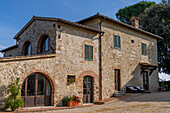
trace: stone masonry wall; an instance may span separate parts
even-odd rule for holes
[[[102,47],[103,74],[103,98],[108,98],[114,91],[114,69],[120,69],[121,73],[121,88],[124,92],[127,85],[128,86],[134,86],[138,85],[142,87],[143,87],[143,76],[141,75],[141,71],[140,67],[139,62],[143,62],[157,65],[157,40],[141,33],[137,33],[134,31],[116,24],[111,23],[106,21],[105,20],[102,24],[102,29],[105,33],[103,37],[102,38]],[[157,70],[153,72],[151,76],[149,76],[151,91],[157,91],[158,87],[158,79]],[[113,35],[119,35],[121,38],[121,48],[120,50],[116,49],[114,49]],[[141,42],[146,43],[147,47],[148,55],[141,55]],[[131,40],[134,40],[134,43],[131,42]]]
[[[84,30],[80,30],[79,28],[71,27],[67,25],[60,23],[58,23],[56,24],[61,26],[61,28],[57,28],[56,33],[59,37],[60,34],[60,40],[59,38],[58,40],[56,36],[56,54],[57,53],[60,55],[56,57],[60,62],[61,64],[60,70],[61,69],[58,73],[58,75],[65,77],[61,81],[65,81],[61,83],[59,82],[56,83],[61,84],[65,84],[67,80],[67,78],[66,80],[67,75],[75,75],[77,80],[75,85],[70,87],[71,86],[66,86],[68,87],[61,89],[63,90],[57,90],[60,92],[69,92],[64,94],[68,95],[72,95],[74,94],[80,96],[82,99],[83,95],[83,76],[87,76],[88,75],[94,77],[94,101],[97,101],[99,97],[98,96],[99,90],[98,92],[99,87],[98,78],[98,64],[98,36],[96,33],[92,33],[88,31]],[[94,49],[93,61],[86,61],[84,58],[84,46],[85,44],[92,45]],[[59,31],[61,31],[61,30],[65,31],[64,33]],[[57,81],[61,80],[56,78]],[[72,90],[73,86],[75,90]],[[60,95],[62,99],[62,97],[64,95]]]
[[[61,28],[56,27],[54,31],[50,26],[54,23],[41,22],[37,21],[31,25],[32,27],[36,23],[35,28],[29,27],[20,37],[19,48],[19,52],[21,55],[21,48],[23,43],[27,40],[31,41],[33,54],[36,54],[37,47],[36,46],[38,39],[33,37],[40,37],[43,33],[43,28],[39,32],[38,29],[40,24],[45,24],[42,26],[47,27],[44,25],[49,25],[49,29],[45,28],[46,29],[44,32],[50,34],[52,40],[57,39],[51,43],[56,43],[51,47],[55,48],[56,53],[54,54],[57,56],[50,58],[45,58],[31,59],[28,57],[36,57],[44,55],[21,56],[15,57],[18,59],[23,58],[28,60],[15,60],[11,61],[1,62],[2,58],[0,61],[0,85],[1,83],[0,90],[0,103],[4,104],[7,97],[7,93],[6,89],[8,85],[18,77],[21,78],[21,85],[25,78],[32,73],[37,72],[44,73],[49,76],[54,83],[55,92],[54,93],[54,105],[61,106],[61,101],[65,96],[78,95],[83,100],[83,76],[90,76],[94,78],[94,82],[93,93],[94,94],[93,99],[94,102],[98,100],[99,96],[99,90],[98,92],[99,87],[98,66],[98,34],[81,29],[70,26],[60,23],[56,23],[56,26],[60,25]],[[88,44],[94,46],[94,52],[93,61],[84,61],[84,44]],[[70,85],[67,85],[67,75],[75,75],[76,78],[76,82]],[[61,36],[59,40],[58,38],[59,34]],[[62,29],[66,32],[61,32]],[[11,59],[15,59],[13,56]],[[37,31],[33,30],[37,29]]]
[[[105,98],[109,98],[115,91],[114,79],[114,69],[120,69],[121,79],[121,91],[125,91],[126,86],[135,86],[137,85],[143,87],[143,76],[141,73],[141,67],[138,62],[141,62],[148,63],[157,65],[157,40],[150,36],[135,31],[130,29],[108,21],[104,20],[102,24],[102,29],[105,33],[103,37],[102,38],[102,61],[103,65],[102,69],[103,69],[102,85],[103,99]],[[158,87],[159,87],[158,80],[158,70],[155,70],[149,78],[149,90],[152,91],[157,91]],[[119,35],[121,38],[121,49],[119,50],[114,48],[113,35]],[[86,25],[90,26],[94,28],[99,28],[99,22],[102,20],[96,19],[95,20],[84,23]],[[141,42],[146,43],[147,45],[148,55],[141,55]],[[134,40],[134,43],[131,42],[131,40]],[[95,26],[98,25],[98,27]]]
[[[26,41],[29,41],[31,43],[32,49],[32,55],[38,54],[38,52],[40,49],[38,47],[40,38],[44,35],[48,35],[50,39],[50,43],[52,48],[55,50],[56,45],[55,40],[56,40],[55,37],[56,37],[55,30],[56,30],[55,26],[52,26],[56,24],[56,22],[35,20],[20,36],[19,39],[18,49],[18,53],[19,57],[21,54],[22,56],[23,46]],[[51,48],[49,52],[46,53],[51,53],[53,52]]]
[[[7,51],[5,51],[5,56],[3,57],[11,57],[18,56],[18,48],[14,48],[12,49],[11,49]]]

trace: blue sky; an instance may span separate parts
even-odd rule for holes
[[[10,46],[15,45],[16,42],[13,38],[18,31],[31,19],[33,15],[47,17],[55,17],[65,19],[73,22],[88,17],[97,13],[98,12],[102,14],[110,17],[116,19],[115,15],[117,11],[121,8],[123,8],[126,6],[134,4],[143,0],[0,0],[0,50]],[[151,0],[149,1],[154,1],[158,3],[162,0]],[[2,54],[0,54],[1,58]]]

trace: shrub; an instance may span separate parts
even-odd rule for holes
[[[10,84],[7,90],[9,93],[10,91],[10,97],[9,95],[8,100],[5,104],[5,109],[10,108],[11,108],[12,111],[14,111],[19,108],[24,106],[24,103],[21,99],[20,92],[21,94],[20,90],[21,92],[21,86],[20,88],[19,81],[21,79],[17,78],[17,80],[13,83]]]
[[[67,96],[63,98],[62,101],[63,106],[67,106],[67,102],[70,101],[70,97]]]

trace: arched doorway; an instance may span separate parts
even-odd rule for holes
[[[51,100],[52,90],[51,85],[47,77],[46,78],[43,74],[39,73],[34,73],[30,75],[24,80],[24,81],[22,85],[22,89],[21,93],[22,99],[24,102],[25,106],[31,106],[29,107],[36,106],[50,106],[51,104]]]
[[[89,76],[84,76],[83,81],[83,103],[93,103],[93,95],[94,81],[93,77]]]

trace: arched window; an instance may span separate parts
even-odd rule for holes
[[[48,106],[52,105],[51,99],[52,95],[52,89],[51,85],[52,86],[48,78],[42,74],[40,73],[34,73],[25,78],[24,83],[23,81],[21,93],[22,99],[24,101],[24,105],[27,106]]]
[[[46,35],[42,37],[42,39],[40,49],[41,52],[45,52],[50,50],[50,41],[48,36]]]
[[[26,43],[25,41],[23,52],[24,55],[31,55],[31,43],[27,41]]]

